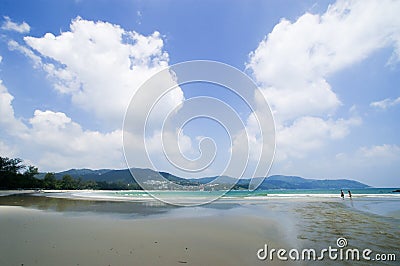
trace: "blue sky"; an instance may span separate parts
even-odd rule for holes
[[[0,156],[20,157],[45,171],[57,171],[72,168],[126,168],[122,152],[121,129],[126,101],[143,81],[165,66],[189,60],[202,59],[219,61],[233,66],[245,72],[259,85],[275,116],[277,147],[271,174],[290,174],[313,178],[351,178],[376,186],[400,186],[400,143],[398,139],[400,107],[400,22],[395,12],[400,10],[399,2],[386,1],[109,1],[1,1],[0,6],[0,78],[2,82],[0,95]],[[205,94],[237,106],[237,99],[225,91],[209,85],[194,84],[181,87],[167,106],[175,106],[196,95]],[[184,130],[189,155],[198,154],[196,138],[209,133],[218,142],[226,146],[225,135],[206,121],[199,121]],[[137,68],[131,71],[118,64],[129,57]],[[129,52],[125,51],[124,41],[114,40],[114,33],[129,39]],[[116,62],[94,61],[110,52]],[[95,47],[89,49],[84,47],[90,38],[95,39]],[[130,90],[124,86],[125,69]],[[247,121],[249,113],[244,112],[241,119]],[[57,39],[44,37],[49,32]]]

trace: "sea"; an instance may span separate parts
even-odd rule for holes
[[[172,198],[177,197],[186,197],[190,198],[203,197],[214,197],[226,199],[230,198],[235,199],[246,198],[250,199],[257,198],[290,198],[313,197],[340,197],[340,190],[336,189],[273,189],[271,190],[253,190],[255,191],[243,190],[215,191],[180,191],[160,190],[142,191],[144,190],[106,191],[86,191],[82,193],[75,193],[74,195],[111,198],[117,199],[121,198],[132,199],[141,199],[159,195]],[[352,189],[351,191],[352,197],[360,198],[361,197],[400,197],[400,193],[394,191],[400,188],[365,188],[363,189]],[[344,189],[345,197],[348,197],[347,190]]]
[[[341,199],[340,203],[357,210],[400,219],[400,192],[394,192],[400,188],[366,188],[351,190],[351,199],[347,190],[344,190],[345,196],[342,200],[340,196],[340,190],[336,189],[288,189],[256,190],[252,191],[244,190],[216,191],[164,191],[160,190],[148,191],[139,190],[119,191],[94,191],[72,192],[67,197],[117,201],[153,203],[153,205],[162,204],[170,204],[180,206],[197,206],[212,203],[219,203],[256,204],[268,202],[278,202],[282,200],[288,202],[299,202],[303,201],[312,202],[320,202],[328,200],[336,200]],[[57,197],[57,193],[51,196]],[[67,196],[63,192],[62,197]]]

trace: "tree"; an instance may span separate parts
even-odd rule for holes
[[[22,164],[22,159],[18,158],[11,159],[6,157],[0,157],[0,172],[5,173],[10,173],[15,174],[20,173],[18,172],[26,167]]]
[[[39,174],[38,169],[37,167],[31,165],[29,166],[28,167],[28,168],[24,173],[25,176],[29,178],[33,178],[35,175]]]
[[[57,179],[56,181],[55,173],[47,173],[44,178],[43,181],[43,187],[49,189],[55,189],[57,184]]]
[[[65,175],[62,177],[61,184],[61,189],[77,189],[78,183],[77,185],[77,181],[71,176],[69,175]]]
[[[89,181],[84,182],[84,184],[82,188],[85,189],[98,189],[99,187],[96,181],[92,180],[87,180]]]
[[[0,188],[13,189],[17,188],[22,187],[22,184],[25,185],[23,176],[20,174],[20,170],[24,169],[26,167],[22,164],[22,160],[18,158],[12,159],[5,157],[0,157]]]
[[[69,175],[64,175],[60,181],[56,179],[55,173],[47,173],[43,179],[36,178],[36,176],[39,172],[37,167],[31,165],[27,167],[22,164],[22,160],[18,158],[12,159],[5,157],[0,157],[0,189],[30,189],[34,188],[57,189],[105,189],[109,190],[134,189],[142,189],[137,183],[127,184],[120,182],[115,183],[111,182],[99,181],[91,180],[85,181],[81,178],[74,178]]]

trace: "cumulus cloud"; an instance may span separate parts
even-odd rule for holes
[[[78,17],[71,22],[70,30],[56,35],[47,32],[43,37],[24,37],[25,45],[12,40],[8,42],[9,49],[21,53],[31,60],[34,68],[42,69],[57,92],[71,98],[73,105],[84,110],[95,119],[104,125],[105,132],[90,130],[75,122],[66,113],[47,110],[36,110],[31,118],[24,123],[15,117],[11,102],[13,98],[5,89],[1,99],[6,103],[1,106],[5,115],[0,118],[11,136],[26,149],[33,152],[25,152],[23,158],[35,158],[31,161],[46,170],[58,170],[73,167],[90,167],[95,168],[104,167],[117,168],[124,167],[124,160],[122,154],[122,121],[131,98],[142,83],[152,75],[168,66],[168,53],[164,51],[162,36],[158,32],[145,36],[133,31],[127,31],[116,25],[100,21],[89,21]],[[177,86],[174,75],[165,75],[160,82],[175,87],[162,98],[149,116],[150,132],[147,137],[150,141],[158,136],[158,130],[164,115],[184,101],[183,91]],[[132,133],[134,139],[143,140],[140,129],[144,126],[134,124]],[[136,167],[151,167],[138,159]],[[139,114],[143,103],[138,102],[135,106]],[[189,137],[181,135],[186,144],[191,142]],[[137,154],[141,154],[139,150],[134,150]],[[176,141],[170,138],[166,141]],[[154,93],[149,91],[148,96]],[[17,126],[21,127],[14,131]]]
[[[351,127],[361,124],[361,119],[353,114],[350,118],[335,118],[335,111],[343,105],[339,97],[327,80],[329,76],[354,64],[361,61],[379,49],[386,47],[393,47],[394,51],[392,57],[398,59],[399,55],[400,17],[396,14],[400,7],[400,2],[392,1],[354,1],[340,0],[329,6],[324,14],[314,14],[306,13],[293,22],[283,18],[249,56],[247,66],[260,86],[265,97],[270,104],[275,117],[277,132],[277,157],[283,158],[303,156],[308,152],[320,148],[326,141],[342,138],[349,134]]]
[[[97,118],[115,127],[121,126],[124,113],[132,96],[141,84],[149,77],[168,65],[168,53],[163,50],[163,41],[159,32],[155,32],[147,37],[136,32],[123,30],[120,26],[101,21],[95,22],[82,19],[78,17],[70,24],[70,31],[64,32],[57,36],[51,33],[47,33],[42,37],[25,37],[24,39],[28,46],[36,51],[44,58],[53,60],[53,62],[42,65],[44,69],[54,81],[55,89],[60,92],[71,96],[74,104],[87,111],[95,114]],[[178,92],[169,101],[166,106],[175,106],[183,100],[183,94]]]
[[[399,97],[395,99],[387,98],[386,99],[379,101],[373,102],[369,105],[372,107],[381,109],[385,110],[391,107],[393,107],[399,104],[400,104],[400,97]]]
[[[362,123],[361,118],[341,119],[336,120],[330,119],[326,120],[316,117],[306,116],[298,119],[290,126],[281,126],[277,130],[277,147],[276,160],[279,161],[289,158],[304,158],[309,152],[321,149],[329,141],[343,138],[349,134],[349,127],[359,125]]]
[[[393,46],[397,49],[400,44],[398,40],[400,33],[400,19],[395,11],[400,9],[400,3],[391,1],[340,1],[330,6],[323,15],[306,13],[293,23],[285,19],[275,26],[273,30],[259,45],[255,51],[250,54],[250,59],[247,67],[252,70],[257,81],[263,84],[265,95],[278,115],[288,119],[305,115],[319,115],[325,112],[331,112],[340,105],[340,100],[326,81],[326,77],[335,72],[368,57],[371,53],[385,46]]]
[[[14,98],[8,91],[6,87],[3,84],[1,79],[0,81],[0,127],[0,131],[5,131],[6,133],[19,134],[23,133],[26,129],[25,125],[19,119],[15,119],[14,114],[14,110],[12,106],[12,102]]]
[[[122,152],[121,144],[122,134],[122,130],[116,130],[109,133],[101,133],[97,131],[84,130],[80,125],[74,122],[62,112],[44,111],[36,110],[33,117],[28,121],[31,126],[28,139],[32,148],[39,147],[44,151],[44,154],[38,163],[47,169],[51,168],[56,169],[65,168],[72,164],[77,167],[91,167],[95,168],[118,167],[123,167]]]
[[[78,78],[76,74],[63,67],[60,67],[55,64],[43,61],[42,58],[29,48],[25,46],[20,44],[14,40],[10,40],[8,43],[8,48],[12,51],[17,51],[29,58],[33,64],[34,68],[41,68],[47,73],[47,77],[51,80],[55,89],[59,92],[65,94],[69,92],[76,92],[81,88],[81,83]]]
[[[15,31],[19,33],[28,33],[30,30],[30,26],[26,22],[18,23],[12,21],[9,16],[4,16],[4,21],[1,28],[4,30],[13,31]]]
[[[43,64],[41,58],[28,48],[20,44],[14,40],[11,40],[8,42],[8,46],[9,50],[13,51],[17,51],[24,55],[32,61],[34,67],[37,68],[38,68],[44,65]]]
[[[95,168],[116,167],[120,168],[123,167],[122,142],[122,130],[116,130],[109,133],[103,133],[96,131],[85,130],[78,124],[72,121],[66,114],[59,112],[35,110],[33,115],[26,124],[19,119],[15,117],[12,101],[13,97],[8,91],[6,87],[0,83],[0,131],[5,131],[9,137],[7,143],[0,141],[0,150],[2,156],[19,156],[24,158],[28,158],[31,162],[49,171],[66,169],[72,166],[77,167],[91,167]]]

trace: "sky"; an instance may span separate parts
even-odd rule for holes
[[[400,187],[400,122],[400,16],[400,2],[387,0],[339,1],[90,1],[36,1],[2,0],[0,6],[0,156],[23,158],[26,163],[38,166],[40,171],[59,171],[74,168],[126,168],[122,142],[124,116],[131,99],[143,82],[166,67],[189,60],[212,60],[230,65],[247,74],[257,85],[272,111],[275,123],[276,151],[270,174],[300,175],[307,178],[330,179],[349,178],[377,187]],[[155,109],[153,125],[146,137],[154,160],[158,162],[166,161],[162,154],[158,128],[166,112],[199,95],[213,97],[238,108],[253,152],[262,142],[253,126],[252,114],[262,114],[262,109],[249,110],[242,108],[237,97],[225,89],[212,84],[189,84],[178,86],[168,94],[161,107]],[[231,142],[225,139],[230,136],[213,120],[199,119],[187,124],[179,136],[181,152],[193,160],[199,156],[198,142],[205,137],[212,138],[222,155],[203,175],[216,175],[230,154],[228,145],[242,145],[240,132],[233,133]],[[257,161],[257,156],[249,156],[250,165],[269,162]],[[161,162],[159,170],[174,171]],[[147,167],[138,159],[136,167]],[[176,81],[171,77],[166,77],[165,83]],[[177,137],[172,133],[169,142]]]

